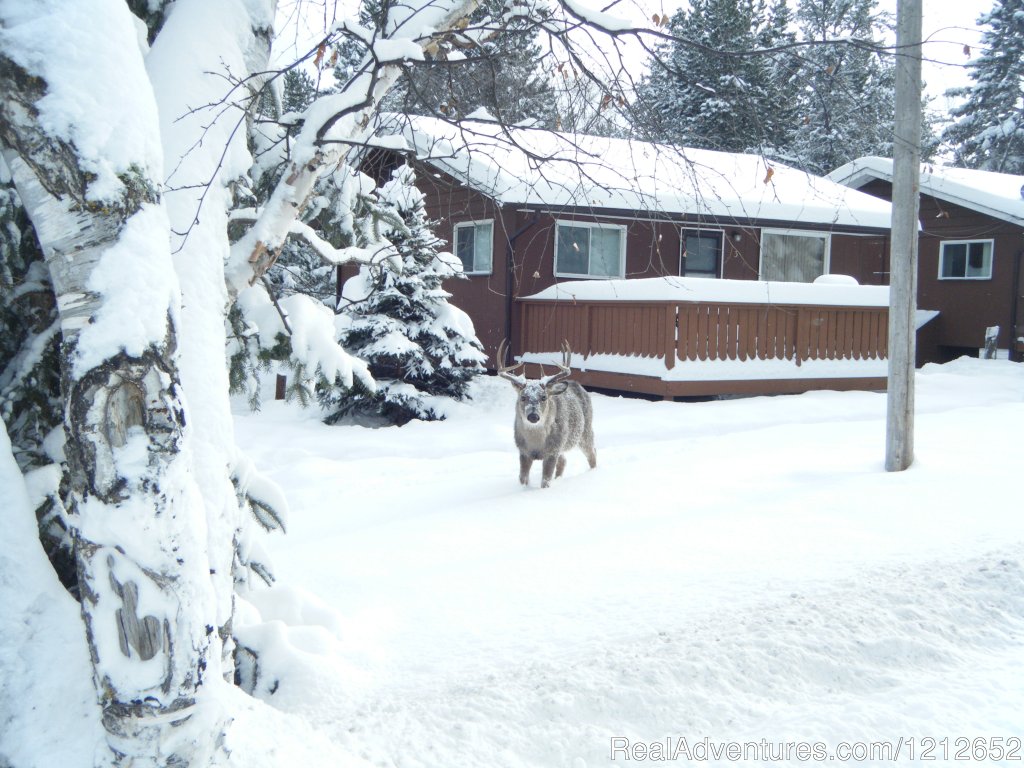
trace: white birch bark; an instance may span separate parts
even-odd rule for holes
[[[191,476],[188,429],[176,360],[179,309],[170,253],[168,224],[151,175],[153,157],[141,157],[118,175],[121,182],[100,199],[90,193],[96,166],[40,112],[43,97],[54,90],[54,78],[61,78],[60,57],[10,59],[18,54],[14,45],[0,45],[0,145],[45,254],[55,291],[62,334],[62,378],[65,401],[66,447],[82,611],[107,742],[116,765],[187,765],[206,760],[199,754],[213,739],[197,736],[196,727],[211,728],[210,717],[195,717],[213,643],[214,609],[205,540],[195,534],[203,530],[199,490]],[[111,15],[108,40],[62,39],[55,44],[81,47],[101,56],[105,47],[137,52],[134,24],[125,6],[103,3],[73,9],[103,14],[119,7],[125,16]],[[17,25],[45,23],[45,13],[63,13],[59,4],[40,4],[38,20],[21,7],[14,25],[0,12],[0,33],[17,35]],[[126,57],[134,63],[132,86],[144,77],[141,55]],[[144,284],[131,280],[134,273],[156,279]],[[119,88],[118,82],[95,82],[97,88]],[[30,68],[39,61],[49,68],[45,75]]]
[[[191,412],[195,478],[203,492],[205,530],[216,609],[215,625],[220,646],[216,675],[233,678],[232,618],[234,607],[234,558],[242,514],[231,475],[238,460],[230,408],[225,319],[229,304],[223,268],[229,253],[228,220],[231,198],[228,185],[249,171],[252,161],[246,145],[247,88],[241,87],[225,98],[227,73],[241,81],[267,66],[274,2],[231,0],[178,0],[172,7],[146,61],[159,109],[162,141],[170,174],[164,199],[174,233],[173,242],[173,259],[185,307],[179,328],[179,370]],[[213,109],[194,110],[196,105],[215,104]]]

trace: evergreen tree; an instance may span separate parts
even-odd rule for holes
[[[658,49],[649,74],[638,87],[637,104],[644,137],[695,147],[738,152],[784,145],[791,127],[794,98],[794,65],[788,52],[756,52],[792,42],[789,13],[784,0],[777,0],[770,6],[763,0],[693,0],[690,11],[678,10],[667,27],[676,40]]]
[[[874,50],[886,19],[875,10],[875,0],[799,0],[797,19],[803,41],[813,43],[805,53],[801,76],[803,91],[799,101],[801,116],[788,150],[781,155],[786,162],[817,174],[824,174],[862,155],[892,156],[895,87],[895,67],[891,59],[883,60]]]
[[[985,27],[982,37],[983,52],[970,66],[971,85],[949,91],[946,95],[967,97],[965,101],[951,111],[951,115],[958,120],[944,130],[943,139],[952,146],[956,164],[971,168],[1015,174],[1024,174],[1024,0],[995,0],[992,10],[979,16],[978,24]]]
[[[442,242],[431,233],[422,195],[415,187],[413,170],[408,165],[395,170],[393,178],[376,193],[382,207],[396,214],[384,227],[383,234],[391,241],[401,258],[400,270],[386,263],[368,265],[346,283],[344,296],[349,302],[340,342],[350,351],[366,360],[379,388],[376,393],[333,390],[321,396],[322,404],[333,411],[327,421],[336,421],[347,414],[377,414],[398,425],[415,418],[430,420],[444,417],[437,398],[465,399],[470,379],[482,372],[486,358],[468,315],[447,302],[451,295],[442,288],[443,281],[461,275],[461,264],[452,254],[440,251]]]
[[[528,120],[541,127],[554,128],[558,120],[555,91],[543,65],[534,23],[517,16],[504,20],[505,6],[504,0],[484,0],[468,22],[475,34],[459,37],[457,46],[450,40],[445,42],[436,54],[421,61],[407,62],[403,77],[385,101],[385,109],[406,114],[428,114],[460,119],[483,110],[508,125]],[[354,73],[367,49],[362,41],[352,37],[339,47],[335,67],[335,78],[343,84]],[[365,0],[360,11],[360,23],[369,29],[379,29],[389,6],[388,0]]]
[[[318,87],[312,76],[304,70],[296,67],[285,72],[283,79],[282,96],[282,110],[284,114],[305,112],[318,95]]]

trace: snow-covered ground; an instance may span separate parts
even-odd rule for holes
[[[599,467],[590,472],[581,453],[571,453],[566,476],[541,491],[536,467],[530,489],[520,488],[511,432],[513,392],[502,380],[484,380],[472,405],[454,409],[449,421],[394,429],[333,428],[295,419],[295,409],[269,402],[259,415],[238,414],[237,435],[254,460],[290,490],[291,530],[268,544],[286,595],[257,597],[274,607],[301,603],[290,590],[305,590],[339,613],[337,642],[315,643],[297,616],[276,638],[306,652],[299,664],[292,659],[271,702],[305,717],[349,750],[385,766],[608,766],[613,737],[645,742],[685,739],[750,742],[903,742],[901,760],[928,738],[958,737],[1024,737],[1024,521],[1020,501],[1021,436],[1024,432],[1024,365],[963,360],[918,374],[916,462],[906,473],[884,473],[884,395],[834,392],[701,403],[669,403],[594,396]]]
[[[966,359],[918,372],[915,464],[903,474],[883,471],[885,397],[870,393],[831,393],[697,403],[663,403],[594,395],[598,466],[590,472],[581,453],[570,454],[566,475],[541,491],[537,465],[530,488],[519,487],[512,435],[513,390],[498,379],[480,381],[473,403],[455,406],[448,421],[395,428],[330,427],[288,405],[268,401],[258,415],[236,410],[237,440],[259,467],[286,488],[291,506],[288,535],[267,538],[280,586],[255,591],[240,609],[241,638],[264,651],[266,700],[286,714],[224,694],[238,709],[228,743],[237,765],[330,766],[360,762],[392,768],[583,767],[636,764],[642,751],[708,766],[732,761],[700,758],[719,748],[739,750],[752,762],[800,764],[801,749],[825,751],[801,764],[822,764],[837,750],[900,749],[898,765],[927,756],[952,764],[965,739],[980,739],[960,755],[1007,753],[1007,766],[1024,763],[1024,516],[1021,512],[1021,437],[1024,433],[1024,365]],[[53,759],[20,760],[41,737],[0,732],[0,752],[14,765],[90,766],[89,750],[54,749]],[[15,689],[41,709],[59,695],[57,678],[42,673],[45,648],[23,653],[22,679],[37,680],[44,690]],[[66,703],[85,694],[78,685],[65,689],[60,739],[73,741],[95,724],[84,707]],[[21,635],[0,630],[0,667]],[[26,616],[45,616],[36,599],[13,603]],[[18,583],[0,578],[0,598],[20,593]],[[65,656],[72,670],[82,665],[84,646]],[[38,720],[19,714],[13,725],[39,730]]]

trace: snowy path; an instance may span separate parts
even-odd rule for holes
[[[258,416],[238,417],[239,441],[269,474],[290,489],[291,533],[269,543],[282,583],[314,593],[340,615],[340,641],[326,641],[310,619],[290,618],[275,705],[303,714],[351,751],[388,766],[607,766],[612,736],[648,742],[673,738],[755,741],[873,741],[946,736],[1024,736],[1024,519],[1015,487],[1024,422],[1024,369],[962,361],[919,376],[916,463],[910,471],[894,475],[882,472],[884,397],[862,393],[828,393],[698,404],[649,403],[601,396],[595,403],[599,466],[589,473],[582,455],[571,455],[566,476],[546,491],[519,488],[511,436],[511,396],[502,382],[487,381],[473,407],[459,408],[448,422],[384,430],[323,427],[271,402]],[[287,588],[254,598],[266,618],[298,600]]]

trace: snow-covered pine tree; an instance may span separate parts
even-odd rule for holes
[[[817,174],[824,174],[849,161],[864,155],[892,156],[895,87],[894,62],[874,50],[881,47],[881,37],[888,19],[876,9],[876,0],[799,0],[797,18],[803,42],[812,43],[804,53],[800,77],[803,89],[799,99],[800,118],[788,150],[780,156],[789,164]]]
[[[482,110],[508,125],[528,120],[539,127],[554,128],[557,122],[557,98],[537,38],[536,22],[516,14],[506,14],[506,2],[502,0],[483,0],[470,19],[475,33],[447,41],[436,54],[419,61],[405,62],[403,76],[385,100],[385,109],[406,114],[426,114],[458,119]],[[339,49],[336,76],[343,83],[367,48],[362,41],[351,37]],[[388,0],[365,0],[360,9],[360,23],[370,28],[379,28],[380,19],[390,10]]]
[[[442,398],[464,400],[470,380],[483,371],[486,358],[468,315],[448,302],[450,295],[441,286],[445,280],[461,275],[461,263],[451,254],[441,250],[442,243],[431,231],[422,194],[415,186],[413,168],[402,165],[376,194],[382,208],[397,214],[385,222],[383,232],[401,256],[401,270],[386,263],[368,265],[346,283],[343,297],[346,302],[341,342],[348,350],[366,360],[379,388],[376,393],[338,392],[323,393],[322,404],[331,411],[329,422],[354,413],[379,415],[394,424],[403,424],[414,418],[429,420],[443,418]]]
[[[770,6],[763,0],[693,0],[689,11],[682,9],[674,13],[666,31],[675,38],[658,49],[651,63],[651,71],[638,88],[636,114],[642,136],[686,146],[738,152],[785,145],[792,127],[791,108],[794,101],[794,65],[790,53],[758,53],[759,49],[777,47],[793,40],[788,27],[789,13],[784,1],[776,0]]]
[[[996,0],[991,10],[978,18],[978,25],[983,28],[981,54],[968,65],[972,85],[950,90],[947,95],[967,98],[951,111],[951,116],[957,120],[943,131],[943,140],[952,147],[956,164],[971,168],[1015,174],[1024,174],[1024,0]]]
[[[283,81],[281,101],[281,110],[283,114],[302,113],[310,106],[317,96],[318,88],[316,81],[307,71],[299,67],[295,67],[286,71],[283,77]]]

